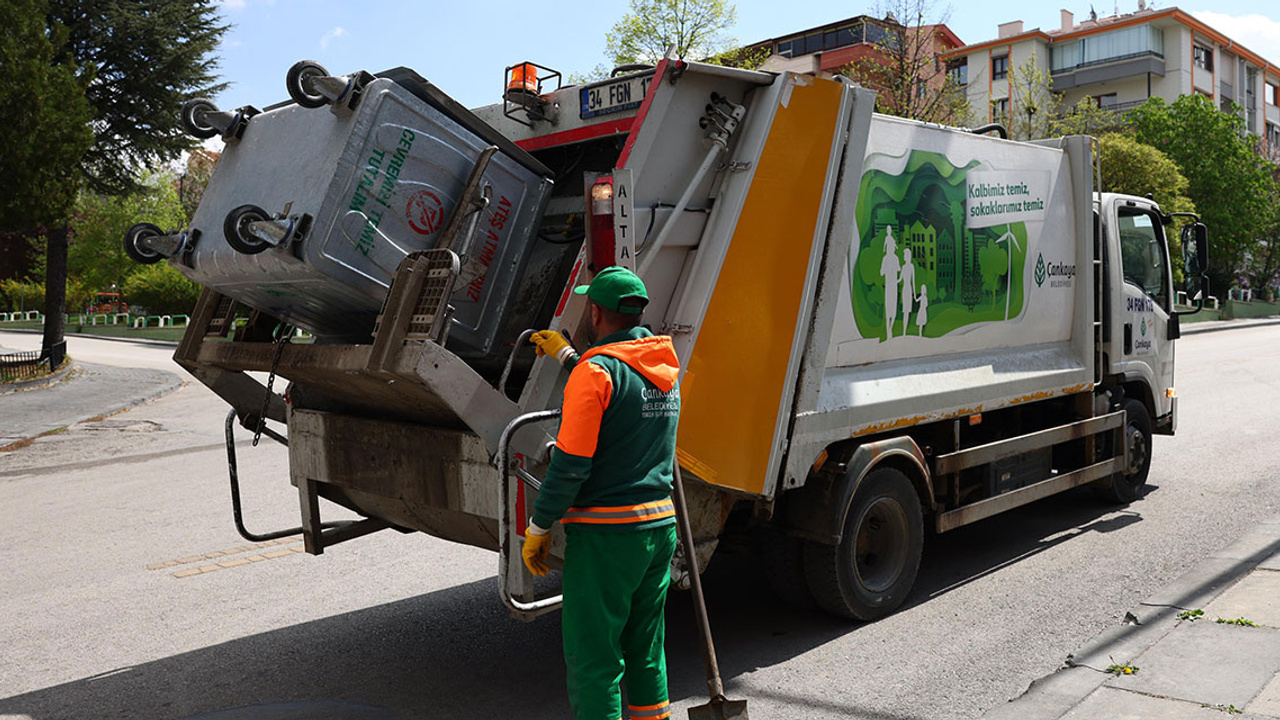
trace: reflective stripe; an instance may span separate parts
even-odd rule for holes
[[[673,502],[669,499],[632,506],[570,508],[561,520],[562,524],[573,523],[604,524],[620,524],[656,520],[674,516],[675,512]]]
[[[629,716],[633,720],[659,720],[670,717],[671,711],[669,702],[665,701],[656,705],[644,706],[634,706],[628,705]]]

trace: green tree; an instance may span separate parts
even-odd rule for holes
[[[1099,136],[1107,133],[1121,131],[1125,126],[1123,114],[1100,107],[1098,103],[1093,97],[1083,97],[1073,106],[1061,110],[1052,123],[1051,136],[1084,135]]]
[[[185,165],[185,169],[177,179],[178,197],[180,201],[188,222],[192,219],[210,179],[220,154],[203,148],[198,148],[190,152]]]
[[[8,0],[0,5],[0,87],[5,95],[0,102],[0,208],[0,230],[6,243],[28,244],[43,232],[47,234],[46,322],[43,346],[46,355],[61,340],[66,293],[66,215],[78,189],[78,160],[91,145],[90,112],[84,89],[94,81],[91,69],[81,71],[67,51],[68,31],[62,24],[44,22],[48,6],[41,0]]]
[[[1128,114],[1136,139],[1159,149],[1175,162],[1188,181],[1188,193],[1208,227],[1211,247],[1209,273],[1213,289],[1223,291],[1233,283],[1238,274],[1247,270],[1250,258],[1259,248],[1258,242],[1273,215],[1272,204],[1276,196],[1276,185],[1272,175],[1273,167],[1257,152],[1257,139],[1246,132],[1242,118],[1236,114],[1219,111],[1208,98],[1193,93],[1168,104],[1162,98],[1153,98]]]
[[[152,314],[189,314],[197,302],[201,289],[199,285],[189,280],[170,264],[164,262],[141,267],[126,280],[124,286],[124,296],[131,305],[140,305]]]
[[[49,66],[74,68],[79,87],[75,94],[92,108],[93,143],[85,150],[69,153],[63,159],[78,165],[81,176],[91,190],[104,194],[125,194],[138,188],[140,171],[177,158],[183,152],[197,143],[182,131],[178,117],[181,104],[194,96],[213,94],[226,86],[216,81],[216,48],[228,26],[220,23],[216,0],[53,0],[37,5],[30,0],[23,0],[29,13],[23,22],[44,18],[43,34],[61,40],[50,54]],[[61,217],[49,219],[46,253],[46,318],[43,349],[47,353],[62,340],[66,299],[68,230],[65,213],[76,190],[72,185]],[[31,140],[49,156],[44,130]],[[7,12],[16,4],[10,1],[3,6]],[[20,101],[22,94],[10,94]]]
[[[1027,60],[1012,69],[1010,81],[1011,105],[1007,121],[1011,140],[1034,140],[1057,135],[1056,122],[1061,114],[1062,96],[1053,90],[1053,79],[1040,65],[1034,52]]]
[[[6,0],[0,7],[0,85],[4,93],[0,105],[0,225],[0,232],[18,236],[36,234],[43,228],[63,221],[77,191],[77,158],[87,150],[93,138],[89,125],[91,116],[81,80],[77,79],[77,67],[65,58],[66,29],[59,25],[45,26],[45,0]]]
[[[216,0],[113,0],[109,2],[80,0],[49,0],[50,20],[64,25],[69,32],[66,50],[94,80],[86,86],[85,96],[94,111],[95,142],[80,162],[90,189],[111,195],[137,189],[140,171],[177,158],[197,143],[183,131],[178,117],[182,104],[193,97],[214,95],[228,85],[218,81],[216,53],[221,38],[229,26],[221,23]]]
[[[927,122],[954,123],[963,121],[970,115],[970,107],[964,90],[947,71],[947,66],[937,57],[943,49],[941,26],[949,20],[950,8],[938,8],[934,0],[879,0],[872,11],[875,16],[885,18],[884,24],[869,22],[864,25],[864,37],[875,46],[875,53],[847,65],[840,72],[862,85],[877,91],[876,108],[878,112]]]
[[[126,279],[141,267],[125,254],[121,239],[128,228],[139,221],[152,222],[166,231],[186,226],[188,219],[178,197],[176,177],[168,173],[146,173],[139,189],[126,195],[105,195],[86,190],[78,198],[70,221],[71,237],[68,252],[68,274],[91,292],[107,292],[114,285],[118,291],[124,287]]]
[[[654,64],[664,57],[669,47],[674,46],[676,55],[683,58],[707,58],[736,49],[736,41],[725,32],[736,23],[736,7],[721,0],[630,0],[630,11],[606,34],[606,58],[616,66],[634,64]]]
[[[1132,137],[1117,133],[1109,133],[1098,138],[1102,178],[1101,191],[1143,196],[1149,193],[1165,212],[1196,212],[1196,205],[1187,195],[1189,182],[1172,160],[1158,149],[1142,143]],[[1181,245],[1179,229],[1183,223],[1175,223],[1167,233],[1175,282],[1180,284],[1182,280]]]

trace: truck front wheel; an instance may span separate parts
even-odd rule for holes
[[[914,583],[919,567],[923,544],[923,521],[920,501],[910,480],[900,470],[880,466],[867,474],[850,502],[840,542],[834,546],[813,542],[806,543],[804,554],[805,571],[814,600],[825,610],[833,614],[865,621],[873,621],[891,613],[903,603]]]
[[[1152,437],[1152,423],[1146,407],[1141,401],[1131,398],[1125,398],[1122,404],[1126,417],[1123,436],[1128,458],[1124,471],[1102,481],[1096,486],[1103,498],[1116,503],[1128,503],[1138,499],[1142,494],[1150,470]]]

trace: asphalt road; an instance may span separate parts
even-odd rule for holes
[[[225,406],[196,382],[162,399],[97,423],[77,425],[0,460],[0,718],[369,717],[552,719],[568,717],[556,615],[526,625],[507,618],[496,595],[496,556],[421,535],[378,534],[334,548],[318,558],[295,552],[296,541],[249,549],[232,528],[220,438]],[[1179,435],[1156,438],[1149,495],[1122,510],[1103,506],[1084,488],[930,540],[915,592],[900,612],[875,624],[852,624],[789,609],[771,596],[750,557],[718,560],[705,579],[722,662],[731,696],[748,698],[753,718],[971,719],[1018,694],[1136,603],[1280,509],[1280,448],[1273,409],[1280,406],[1280,327],[1268,326],[1186,336],[1178,348]],[[258,531],[296,524],[298,511],[282,447],[242,448],[240,458],[250,527]],[[668,604],[668,651],[677,718],[702,699],[703,681],[687,594],[677,593]],[[91,362],[164,368],[171,350],[87,341],[71,353]],[[254,704],[269,706],[250,713],[217,713]],[[12,336],[0,334],[0,345],[20,347]]]

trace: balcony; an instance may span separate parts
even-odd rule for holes
[[[1059,66],[1052,69],[1051,74],[1055,90],[1062,90],[1143,75],[1148,73],[1163,77],[1165,73],[1165,62],[1163,54],[1152,51],[1144,51],[1122,56],[1082,62],[1072,65]]]
[[[1050,49],[1050,71],[1056,91],[1151,73],[1164,76],[1165,70],[1163,31],[1153,25],[1145,24],[1086,37],[1053,43]]]

